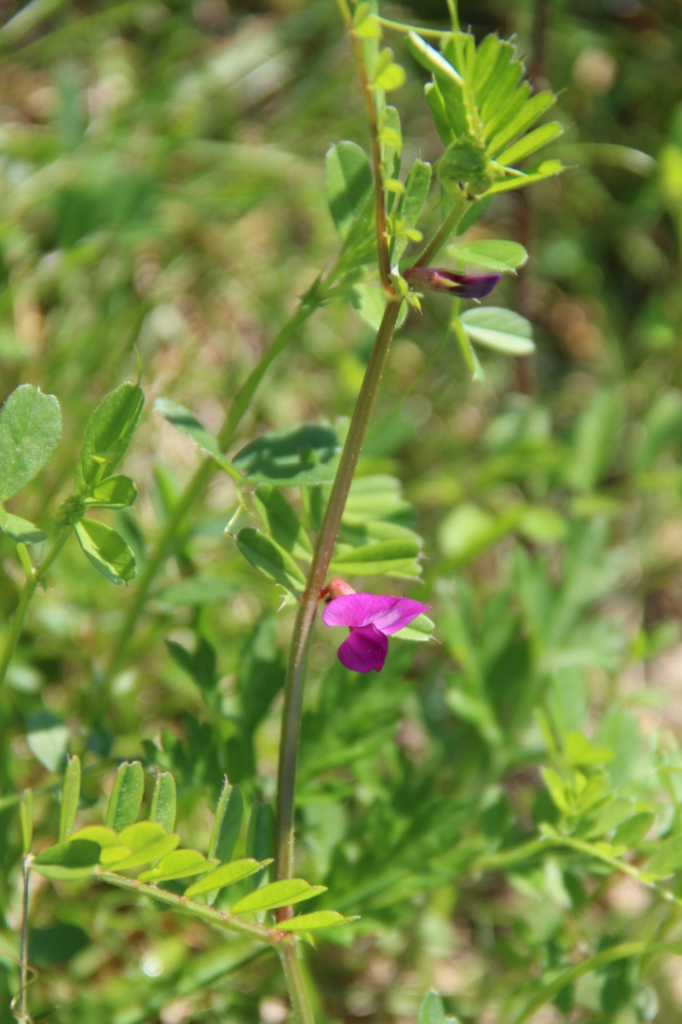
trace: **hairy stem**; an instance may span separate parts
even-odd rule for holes
[[[381,283],[385,291],[391,296],[394,291],[391,275],[389,244],[386,209],[386,199],[383,179],[381,145],[379,134],[379,126],[373,88],[370,80],[364,53],[362,39],[356,35],[350,26],[350,38],[361,84],[366,117],[369,130],[374,184],[375,210],[375,222],[378,266]]]
[[[216,463],[207,457],[201,464],[185,487],[178,500],[138,578],[133,596],[115,639],[110,659],[105,671],[103,682],[105,688],[121,668],[127,648],[148,599],[150,589],[164,561],[170,553],[186,517],[195,502],[204,491],[217,467]],[[327,293],[325,288],[315,297],[310,295],[305,297],[294,315],[284,326],[238,392],[218,437],[221,449],[227,450],[247,409],[260,383],[273,362],[295,335],[300,328],[325,299]],[[329,287],[330,277],[325,285]]]
[[[301,713],[308,652],[321,591],[324,586],[347,498],[356,469],[363,441],[372,412],[397,320],[400,302],[396,299],[388,302],[375,342],[352,418],[320,532],[294,627],[286,683],[279,759],[276,828],[276,878],[284,879],[293,877],[294,819],[294,800]],[[280,920],[291,916],[291,908],[284,908],[277,913]]]
[[[230,914],[196,902],[153,885],[141,882],[134,878],[129,878],[114,872],[102,871],[95,876],[99,879],[112,885],[140,895],[144,895],[189,914],[206,922],[272,946],[279,946],[286,943],[293,944],[294,940],[285,934],[256,923],[248,922]]]
[[[0,685],[3,683],[12,657],[20,639],[26,615],[32,599],[39,584],[44,578],[47,572],[60,553],[72,532],[72,526],[63,525],[59,528],[49,552],[39,566],[34,567],[28,575],[23,586],[18,604],[13,617],[0,662]]]
[[[280,945],[278,950],[286,980],[289,995],[297,1024],[315,1024],[314,1018],[309,995],[299,956],[299,950],[295,942]]]

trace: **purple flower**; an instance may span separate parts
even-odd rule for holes
[[[411,286],[425,290],[449,293],[465,299],[479,299],[488,295],[500,280],[501,274],[464,275],[445,270],[427,267],[416,267],[406,270],[402,275]]]
[[[384,665],[388,649],[388,637],[405,627],[429,607],[418,601],[404,597],[363,593],[346,593],[333,599],[324,609],[323,620],[326,626],[345,626],[350,628],[350,635],[340,646],[337,653],[342,664],[350,670],[364,673],[372,670],[381,671]],[[333,595],[339,588],[332,585],[341,581],[333,581],[329,589]]]

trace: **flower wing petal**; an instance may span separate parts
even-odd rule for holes
[[[342,643],[337,652],[340,662],[347,668],[353,671],[364,673],[374,670],[381,671],[384,665],[388,649],[388,638],[373,625],[369,625],[352,629],[348,638]]]
[[[367,626],[373,622],[380,616],[388,612],[395,604],[403,599],[388,595],[375,595],[367,593],[355,593],[335,598],[325,607],[322,618],[325,625],[330,626],[344,626],[355,628]]]
[[[374,624],[378,630],[387,635],[391,635],[401,630],[421,614],[428,611],[430,607],[418,601],[405,597],[397,599],[393,606],[374,619]]]

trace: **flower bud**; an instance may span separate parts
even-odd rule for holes
[[[346,582],[339,578],[333,578],[330,582],[327,589],[329,595],[331,599],[335,599],[339,597],[348,595],[355,594],[355,590]]]
[[[489,294],[500,280],[501,274],[465,275],[441,269],[428,267],[415,267],[404,271],[403,276],[412,287],[429,291],[443,292],[467,299],[480,299]]]

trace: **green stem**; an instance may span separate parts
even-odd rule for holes
[[[111,656],[105,671],[102,684],[105,689],[121,668],[128,645],[135,631],[137,622],[146,604],[151,586],[164,561],[170,553],[186,516],[207,485],[218,465],[209,458],[203,461],[182,492],[138,578],[133,596],[115,640]],[[227,450],[246,411],[260,383],[274,361],[305,322],[326,298],[332,275],[316,297],[309,294],[302,301],[294,316],[284,326],[242,386],[235,398],[225,422],[218,436],[221,450]]]
[[[32,599],[39,584],[44,578],[48,570],[60,553],[72,532],[72,526],[63,525],[59,529],[55,537],[52,547],[41,564],[33,569],[26,579],[12,621],[0,662],[0,686],[3,683],[12,657],[20,639],[26,615]]]
[[[18,1004],[20,1021],[28,1021],[27,1012],[28,962],[28,921],[29,905],[30,859],[25,856],[22,863],[22,911],[21,944],[20,985],[20,990]]]
[[[280,945],[278,950],[287,985],[288,990],[297,1024],[315,1024],[313,1011],[311,1006],[309,994],[299,957],[299,950],[295,942]]]
[[[375,209],[375,224],[378,266],[382,286],[388,295],[392,295],[394,290],[391,278],[391,273],[386,203],[382,166],[382,158],[377,109],[374,97],[374,92],[366,64],[362,39],[354,33],[351,27],[350,32],[351,43],[361,84],[365,113],[369,129],[374,185]]]
[[[585,975],[591,973],[617,961],[651,954],[666,953],[682,953],[682,943],[652,943],[648,941],[638,941],[613,946],[573,967],[560,974],[534,997],[515,1020],[512,1024],[525,1024],[539,1008],[553,999],[564,988]]]
[[[278,947],[283,944],[293,944],[294,940],[285,934],[256,923],[248,922],[211,907],[197,903],[184,897],[149,884],[108,871],[101,871],[95,877],[114,886],[140,895],[144,895],[189,914],[206,922],[272,946]]]
[[[413,267],[425,266],[430,263],[454,231],[461,220],[468,201],[467,197],[461,192],[454,197],[454,206],[434,236],[414,262]]]
[[[293,878],[294,828],[294,801],[302,703],[308,652],[321,591],[325,583],[347,498],[356,469],[366,431],[372,412],[397,320],[400,300],[388,301],[376,338],[352,418],[316,546],[294,628],[286,681],[279,760],[276,826],[276,879]],[[279,920],[291,916],[291,908],[284,908],[278,912]]]

